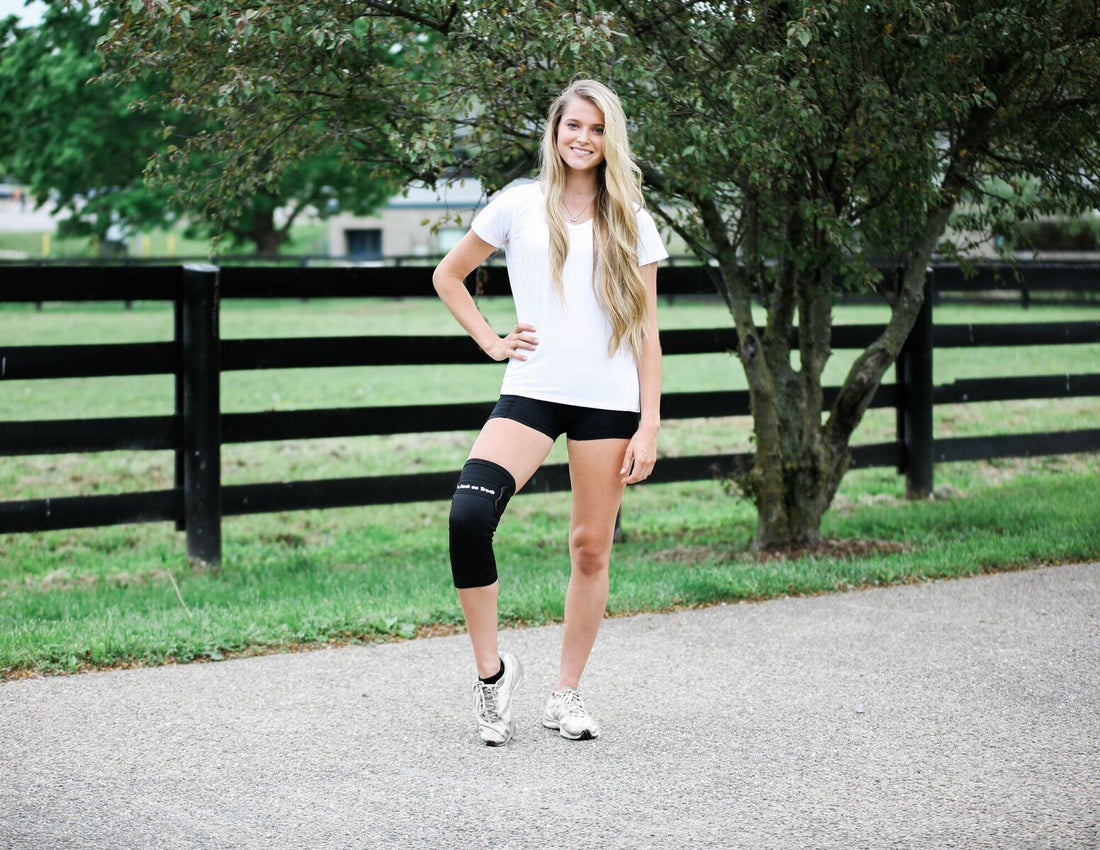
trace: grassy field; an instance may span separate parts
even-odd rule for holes
[[[456,628],[462,622],[447,567],[445,502],[226,518],[224,564],[217,573],[187,567],[181,534],[165,523],[0,536],[0,676],[198,659],[329,642],[387,639]],[[904,481],[889,469],[850,472],[824,527],[829,536],[887,541],[876,550],[760,562],[745,551],[753,529],[752,506],[727,496],[718,483],[651,485],[629,491],[623,509],[628,538],[614,553],[610,611],[622,613],[962,574],[1100,555],[1099,455],[941,465],[936,470],[939,499],[905,503]],[[222,379],[223,411],[492,400],[500,386],[501,364],[469,366],[299,370],[228,373]],[[462,432],[224,446],[223,481],[233,483],[459,469],[474,435]],[[504,620],[530,624],[559,619],[569,563],[565,549],[569,494],[543,494],[514,499],[499,535]],[[439,302],[401,301],[224,302],[220,324],[224,338],[392,333],[455,333],[459,330]],[[121,452],[0,459],[0,500],[159,489],[172,486],[172,454]],[[47,381],[6,381],[0,399],[0,420],[169,414],[173,407],[170,377],[134,377]],[[165,340],[171,337],[171,312],[163,305],[138,302],[130,312],[115,304],[0,307],[0,338],[11,344]],[[1086,428],[1100,420],[1100,398],[943,406],[934,411],[937,437]],[[1100,345],[936,352],[936,383],[981,376],[1097,372]],[[743,418],[667,421],[660,440],[662,456],[748,450],[750,422]],[[665,391],[744,388],[744,378],[734,357],[716,354],[665,358]],[[942,306],[935,311],[937,323],[1100,319],[1100,308],[1037,307],[1026,311],[1013,307]],[[661,309],[662,328],[725,326],[730,321],[718,304],[681,301]],[[871,411],[854,442],[890,440],[895,425],[893,411]],[[836,323],[882,323],[884,309],[844,306]],[[508,301],[485,299],[483,309],[497,328],[513,321]],[[838,384],[856,352],[842,351],[830,362],[825,381]],[[563,443],[549,460],[564,462]]]
[[[87,259],[101,256],[90,237],[73,237],[59,238],[51,231],[48,246],[48,254],[43,253],[43,231],[0,231],[0,251],[22,254],[24,259],[35,260],[44,258],[57,259],[66,258]],[[138,235],[130,244],[130,258],[208,257],[212,254],[210,240],[188,238],[183,235],[183,226],[170,229],[157,228]],[[327,252],[327,226],[323,221],[294,225],[290,239],[280,249],[280,253],[297,254],[322,254]],[[250,253],[247,248],[233,249],[232,253]],[[231,250],[224,246],[219,249],[219,253],[227,253]]]

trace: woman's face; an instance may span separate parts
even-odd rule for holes
[[[557,150],[566,166],[579,171],[595,169],[604,161],[603,150],[603,112],[584,98],[574,96],[567,102],[557,129]]]

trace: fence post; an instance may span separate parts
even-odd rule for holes
[[[904,447],[905,439],[905,427],[907,400],[906,395],[905,373],[906,369],[905,363],[907,346],[904,344],[895,362],[895,387],[897,392],[895,407],[895,438],[898,445]],[[898,451],[896,472],[899,476],[905,474],[907,458],[904,451]],[[905,267],[899,266],[894,269],[895,279],[894,284],[900,291],[900,283],[903,277]]]
[[[895,362],[895,384],[897,394],[895,412],[895,437],[897,444],[902,446],[903,450],[898,452],[896,472],[899,476],[906,473],[907,454],[904,450],[906,427],[906,413],[907,405],[905,376],[906,370],[906,348],[904,344]]]
[[[184,266],[182,283],[183,377],[184,515],[187,557],[217,566],[221,560],[220,408],[220,372],[218,267],[207,264],[189,264]]]
[[[934,456],[933,435],[933,273],[930,267],[925,272],[924,297],[916,322],[904,346],[901,359],[903,415],[902,427],[904,440],[903,451],[907,499],[927,498],[933,491],[933,460]]]
[[[184,268],[180,267],[180,287],[174,305],[174,340],[178,353],[178,363],[174,383],[175,417],[180,426],[180,436],[175,449],[174,487],[182,491],[185,485],[185,455],[182,426],[184,414],[183,402],[184,394],[184,349],[183,345],[184,331],[184,298],[182,278]],[[185,517],[181,515],[176,522],[176,531],[182,531],[186,529]]]

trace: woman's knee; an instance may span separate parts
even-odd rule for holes
[[[515,483],[510,473],[499,465],[485,460],[471,459],[465,464],[452,500],[449,520],[450,542],[450,559],[455,587],[461,588],[485,586],[497,581],[496,563],[492,545],[494,534],[501,516],[515,488]]]
[[[612,533],[605,533],[584,527],[572,529],[570,536],[570,552],[572,568],[585,575],[596,575],[607,570],[609,565],[612,537]]]

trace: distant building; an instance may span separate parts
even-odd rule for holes
[[[364,217],[338,213],[328,219],[328,235],[329,255],[335,257],[348,257],[355,261],[368,262],[397,257],[442,257],[465,235],[475,214],[488,200],[478,179],[468,176],[439,182],[434,190],[424,187],[408,187],[407,196],[394,196],[373,216]],[[667,244],[670,254],[681,255],[685,253],[685,246],[679,236],[673,234]],[[449,221],[441,225],[437,233],[431,233],[431,225],[449,215]],[[534,178],[521,178],[508,185],[516,185],[531,182]],[[659,229],[663,224],[662,220],[655,216]],[[421,224],[426,218],[430,224]]]
[[[410,186],[406,196],[393,196],[376,215],[363,217],[346,214],[337,214],[328,219],[329,255],[350,257],[357,260],[370,261],[393,257],[439,257],[446,254],[466,233],[475,212],[487,202],[480,181],[472,177],[461,177],[437,184],[436,188]],[[431,232],[431,225],[449,215],[450,221],[442,225],[436,234]],[[454,223],[456,216],[462,224]],[[421,224],[427,218],[430,224]]]

